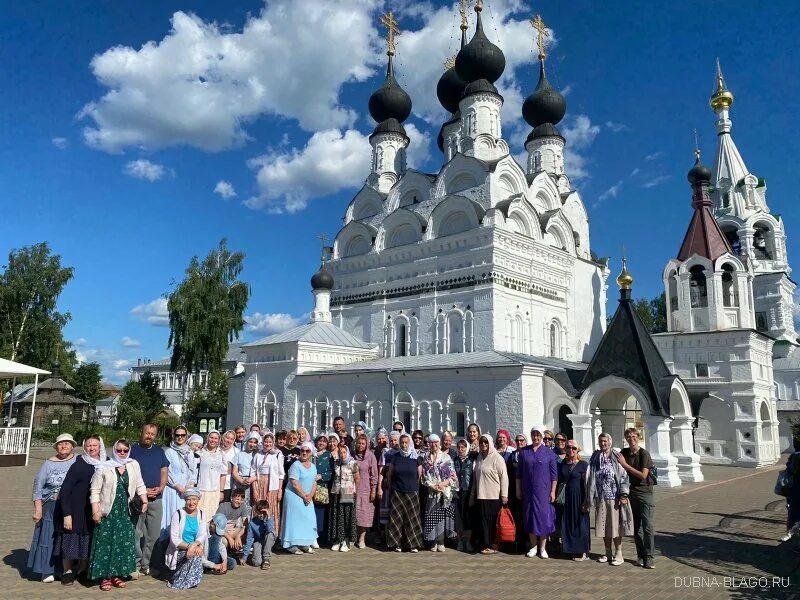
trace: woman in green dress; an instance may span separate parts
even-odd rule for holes
[[[134,543],[134,529],[129,510],[129,502],[137,495],[139,499],[142,513],[146,512],[148,503],[145,487],[138,462],[129,457],[130,445],[127,440],[121,439],[116,441],[112,447],[111,458],[97,465],[90,489],[90,498],[93,519],[96,524],[92,541],[92,548],[89,571],[90,579],[101,580],[100,590],[107,591],[114,587],[121,588],[127,586],[123,578],[136,571],[136,559]]]

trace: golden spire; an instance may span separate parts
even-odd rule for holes
[[[617,282],[621,290],[630,290],[634,281],[634,279],[627,269],[627,264],[626,259],[623,255],[622,262],[622,270],[617,278]]]
[[[545,39],[550,36],[549,32],[547,31],[546,26],[540,15],[536,15],[530,22],[532,26],[537,33],[537,44],[539,51],[538,59],[543,62],[546,57],[545,46]]]
[[[455,65],[456,59],[456,55],[453,55],[449,57],[444,61],[444,66],[446,70],[447,70],[454,67]]]
[[[459,8],[461,20],[460,28],[462,32],[466,31],[468,28],[468,20],[467,20],[469,0],[459,0],[460,7]]]
[[[390,11],[380,17],[381,23],[386,27],[387,31],[386,35],[387,45],[387,56],[394,56],[396,48],[395,43],[395,36],[400,35],[400,30],[392,12]]]
[[[733,104],[734,96],[727,88],[724,79],[721,69],[719,58],[716,58],[716,73],[715,90],[711,97],[709,102],[712,109],[716,111],[724,108],[727,109]]]

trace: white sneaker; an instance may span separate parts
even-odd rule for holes
[[[787,542],[787,541],[791,540],[792,536],[791,532],[787,532],[785,535],[780,538],[780,541],[783,542]]]
[[[53,583],[55,580],[55,578],[53,574],[47,576],[42,579],[42,583]]]
[[[400,553],[402,552],[402,548],[400,547],[396,547],[395,550],[395,552]]]
[[[315,553],[315,550],[310,546],[305,549],[305,551],[306,553],[311,554]]]
[[[331,548],[332,551],[339,551],[341,546],[341,544],[334,544]]]
[[[446,548],[444,544],[441,544],[437,546],[438,553],[439,552],[445,552],[446,550]]]
[[[615,566],[619,566],[624,564],[624,560],[623,557],[619,556],[615,556],[611,562],[611,565]]]
[[[412,553],[418,553],[418,549],[417,548],[413,548],[409,551]]]
[[[318,543],[318,541],[316,541],[310,546],[315,549],[319,549],[320,547]]]
[[[342,552],[348,552],[350,549],[347,543],[342,543],[339,551]]]
[[[608,559],[607,555],[602,555],[597,558],[597,562],[602,563],[604,563],[608,562]]]
[[[548,559],[549,557],[549,556],[545,549],[541,549],[539,553],[539,557],[542,559]]]
[[[535,547],[533,548],[532,548],[526,553],[526,557],[532,558],[537,556],[537,548]]]
[[[134,570],[129,576],[131,580],[138,580],[140,575],[138,570]]]

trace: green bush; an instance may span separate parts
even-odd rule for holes
[[[56,425],[46,425],[33,431],[33,439],[51,443],[62,433],[70,433],[80,446],[87,435],[94,434],[101,436],[106,447],[110,447],[116,440],[124,438],[133,443],[139,439],[141,427],[119,427],[101,424],[89,421],[85,422],[77,420],[65,420]],[[177,424],[168,423],[166,418],[157,423],[159,429],[156,444],[164,445],[169,443],[171,431]]]

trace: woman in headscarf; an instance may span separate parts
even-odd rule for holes
[[[569,440],[565,447],[566,456],[559,466],[559,485],[564,487],[564,501],[562,506],[556,508],[559,514],[560,534],[563,552],[575,555],[572,560],[579,561],[587,560],[590,547],[590,529],[589,514],[586,505],[586,474],[589,466],[586,461],[581,460],[580,448],[575,440]]]
[[[469,451],[471,452],[478,453],[480,450],[478,441],[481,435],[481,431],[479,426],[475,423],[471,423],[467,428],[466,435],[466,439],[469,445]]]
[[[519,451],[516,492],[522,503],[524,529],[529,535],[531,548],[526,555],[531,558],[536,556],[538,552],[540,558],[545,559],[549,558],[546,549],[547,537],[555,531],[555,511],[553,506],[558,478],[556,456],[543,442],[543,434],[545,430],[543,426],[534,426],[531,430],[532,444]]]
[[[299,448],[300,456],[292,465],[287,475],[289,480],[284,497],[284,510],[281,531],[281,539],[283,547],[291,554],[314,553],[313,545],[317,540],[316,519],[313,507],[313,499],[317,485],[316,478],[317,472],[315,466],[310,461],[314,448],[310,442],[306,442]]]
[[[399,444],[400,432],[393,430],[388,437],[388,444],[378,462],[379,472],[378,484],[376,492],[379,502],[379,525],[384,527],[388,526],[390,514],[392,490],[389,484],[388,473],[392,458],[399,450]]]
[[[255,456],[253,467],[256,479],[251,483],[251,502],[254,506],[259,500],[268,500],[274,517],[276,539],[280,537],[281,525],[281,509],[284,492],[283,484],[285,477],[283,454],[275,447],[275,435],[267,429],[263,436],[263,442],[262,451]]]
[[[354,424],[353,429],[354,431],[352,439],[349,446],[351,455],[355,455],[355,443],[359,435],[365,435],[368,440],[368,449],[370,445],[369,439],[371,435],[371,430],[369,429],[364,421],[359,421]]]
[[[411,435],[402,433],[399,440],[399,451],[393,456],[387,475],[392,492],[392,496],[389,525],[387,531],[387,546],[395,548],[396,552],[401,552],[403,543],[414,553],[418,552],[418,548],[422,545],[422,531],[420,518],[418,494],[420,480],[422,476],[422,467],[413,451]]]
[[[472,553],[473,549],[471,542],[472,517],[470,506],[470,497],[472,490],[473,473],[476,456],[469,452],[467,440],[461,438],[457,444],[457,455],[453,462],[453,468],[456,474],[458,485],[455,499],[455,523],[458,540],[457,550],[466,550]]]
[[[32,572],[39,575],[45,584],[55,581],[55,565],[53,559],[53,541],[56,522],[61,519],[60,510],[56,515],[57,500],[60,489],[68,471],[75,462],[74,448],[77,444],[70,434],[60,434],[53,445],[57,453],[42,464],[34,480],[32,497],[34,506],[33,520],[34,530],[28,557],[27,566]]]
[[[384,449],[388,446],[388,433],[386,429],[381,426],[377,431],[375,435],[375,442],[372,451],[375,457],[377,462],[379,463],[383,454]]]
[[[259,453],[259,444],[261,440],[261,436],[256,431],[247,433],[245,438],[243,448],[236,456],[232,468],[232,481],[233,487],[245,490],[245,503],[252,508],[255,503],[251,501],[251,485],[256,480],[254,464]]]
[[[198,434],[192,434],[188,439],[188,445],[190,448],[192,453],[190,457],[189,456],[190,463],[193,467],[191,474],[190,487],[197,487],[199,476],[200,452],[203,446],[203,438]]]
[[[228,466],[223,453],[219,446],[220,442],[220,435],[218,431],[213,430],[208,433],[205,447],[200,452],[200,462],[198,470],[198,483],[197,487],[201,492],[200,507],[206,521],[210,520],[216,512],[222,499],[225,482],[228,471]]]
[[[508,479],[505,461],[495,448],[491,434],[482,434],[479,439],[479,445],[480,451],[474,466],[472,498],[476,507],[475,516],[477,522],[476,541],[482,555],[497,554],[496,532],[498,515],[501,507],[506,505],[508,500]]]
[[[359,470],[357,462],[352,458],[348,445],[342,440],[335,452],[335,459],[333,465],[333,480],[330,497],[330,511],[328,525],[328,540],[332,543],[331,550],[345,552],[349,551],[349,544],[353,544],[357,539],[357,526],[355,514],[355,507],[356,493],[359,480]]]
[[[311,442],[311,437],[307,429],[301,426],[297,430],[298,440],[297,444],[300,445],[307,441]]]
[[[446,552],[445,541],[456,537],[454,496],[458,489],[458,482],[456,473],[453,467],[453,463],[448,453],[442,450],[439,436],[435,434],[430,434],[428,440],[429,450],[423,461],[423,484],[428,488],[424,517],[424,541],[431,544],[431,551]]]
[[[83,442],[83,454],[79,456],[69,468],[67,472],[58,495],[58,503],[62,518],[54,524],[56,532],[53,555],[61,559],[63,568],[62,584],[71,585],[75,581],[77,574],[86,570],[90,554],[93,525],[91,517],[91,505],[89,501],[89,489],[96,465],[106,460],[106,452],[100,437],[96,435],[89,435]]]
[[[329,449],[329,444],[328,437],[323,433],[316,438],[316,454],[311,458],[317,470],[317,484],[318,488],[323,487],[330,491],[331,483],[333,476],[333,454]],[[314,507],[317,524],[318,539],[315,548],[321,545],[328,545],[327,532],[327,520],[330,501],[330,493],[328,493],[327,501],[320,503],[315,498]]]
[[[223,502],[229,502],[232,488],[232,469],[235,462],[236,456],[239,452],[235,445],[236,437],[235,431],[229,430],[222,435],[220,447],[223,457],[225,463],[226,471],[223,489]]]
[[[604,538],[605,554],[598,558],[598,562],[609,562],[615,566],[624,564],[621,545],[622,537],[633,535],[633,514],[628,500],[629,488],[629,480],[627,472],[619,463],[616,452],[612,449],[612,437],[606,433],[601,433],[598,437],[598,449],[591,456],[587,473],[586,496],[587,494],[586,509],[595,508],[595,536]],[[614,548],[612,552],[612,540]]]
[[[95,466],[95,472],[90,487],[90,498],[93,520],[96,525],[93,535],[89,574],[91,580],[100,580],[100,590],[107,591],[114,587],[122,588],[126,586],[124,579],[136,570],[136,557],[134,545],[134,529],[128,503],[137,495],[141,513],[145,513],[148,505],[146,489],[138,462],[130,457],[130,443],[123,438],[113,443],[111,458]]]
[[[192,486],[192,473],[194,466],[193,454],[187,442],[188,436],[188,429],[183,426],[177,426],[173,432],[173,437],[169,447],[165,451],[165,455],[169,463],[167,485],[163,492],[162,499],[162,512],[161,539],[167,539],[173,514],[184,505],[184,492]]]
[[[185,504],[172,514],[170,526],[170,542],[166,554],[166,566],[172,571],[167,586],[173,589],[189,589],[198,586],[202,578],[203,568],[204,546],[208,531],[202,513],[198,507],[201,492],[195,488],[186,489],[184,494]]]
[[[357,548],[366,548],[365,538],[367,530],[374,524],[376,490],[378,481],[378,467],[375,455],[368,448],[368,438],[363,434],[355,439],[355,451],[354,458],[357,465],[359,474],[355,500],[356,523],[358,532],[358,540],[355,544]]]

